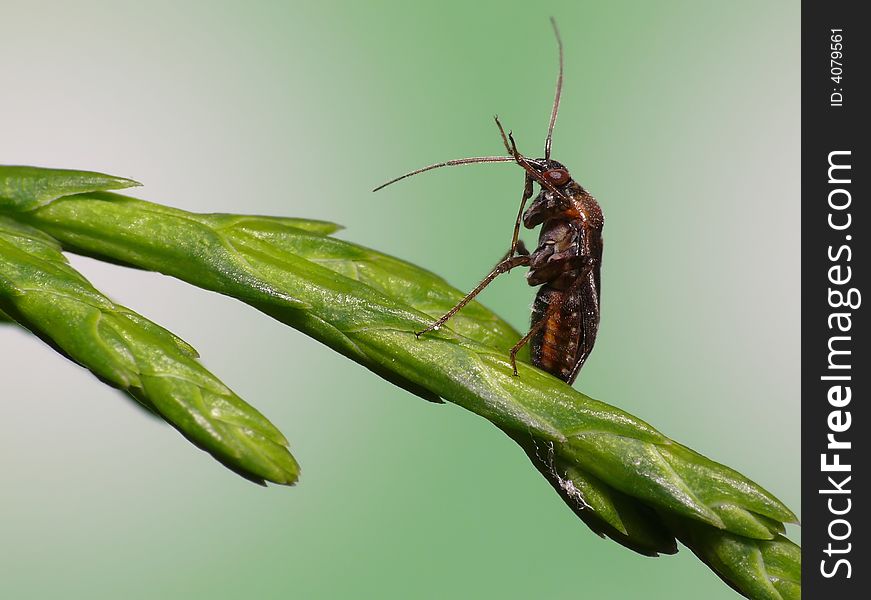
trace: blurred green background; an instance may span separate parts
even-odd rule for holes
[[[238,2],[0,2],[2,73],[0,96],[0,163],[91,169],[142,180],[137,196],[191,210],[276,214],[330,219],[348,226],[340,235],[429,267],[463,290],[472,287],[506,249],[524,177],[516,166],[484,165],[432,172],[372,195],[370,188],[395,175],[438,160],[502,152],[493,113],[514,130],[522,152],[540,154],[553,94],[557,53],[547,17],[557,16],[566,43],[566,82],[553,153],[598,198],[606,214],[601,331],[597,347],[575,387],[645,418],[665,433],[757,480],[799,512],[799,2]],[[731,598],[736,595],[685,549],[678,556],[646,559],[592,535],[567,508],[511,441],[487,422],[452,405],[430,405],[392,386],[331,351],[235,301],[187,287],[174,280],[74,257],[72,261],[109,295],[173,330],[199,349],[206,365],[283,429],[304,469],[297,488],[260,488],[242,480],[35,339],[11,327],[0,327],[0,456],[0,598]],[[524,330],[534,293],[517,273],[493,284],[481,300]]]

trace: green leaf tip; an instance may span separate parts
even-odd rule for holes
[[[299,476],[299,466],[289,451],[286,437],[258,411],[241,399],[196,360],[196,352],[187,344],[168,331],[130,310],[114,303],[91,286],[89,282],[68,264],[56,243],[43,233],[0,216],[0,310],[72,360],[88,369],[104,382],[125,392],[174,427],[193,443],[233,470],[254,481],[293,484]]]
[[[199,214],[199,219],[217,229],[235,229],[247,231],[254,236],[267,237],[275,236],[288,229],[299,230],[322,236],[327,236],[345,228],[341,225],[327,221],[284,217],[230,214],[224,213]]]
[[[687,546],[727,584],[744,596],[753,600],[801,600],[801,548],[780,534],[769,540],[756,540],[721,531],[699,523],[665,516],[666,520],[681,542]]]
[[[29,211],[45,205],[61,197],[81,193],[124,189],[142,185],[136,181],[95,172],[60,169],[54,169],[25,166],[14,166],[0,165],[0,211]]]

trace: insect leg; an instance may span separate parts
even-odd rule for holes
[[[518,376],[517,366],[516,365],[516,355],[530,340],[534,334],[540,330],[547,322],[547,317],[541,319],[531,327],[527,334],[520,339],[511,349],[509,353],[510,360],[513,370],[514,376]],[[549,307],[548,313],[552,312],[555,309]]]
[[[519,233],[525,206],[527,202],[533,195],[533,179],[527,171],[525,178],[524,189],[520,206],[514,228],[510,249],[507,256],[510,257],[514,255],[518,247]],[[501,135],[502,140],[507,152],[516,157],[520,156],[517,150],[516,144],[510,143],[497,115],[495,120]]]
[[[519,235],[521,223],[526,203],[533,194],[533,178],[527,173],[525,176],[525,180],[524,189],[520,206],[514,227],[512,241],[510,249],[509,256],[513,256],[518,246]]]
[[[521,166],[527,173],[531,177],[536,181],[544,188],[563,200],[567,205],[571,205],[571,200],[560,190],[555,187],[552,183],[542,176],[518,150],[511,131],[506,135],[501,123],[496,116],[496,123],[499,129],[506,147],[513,156],[517,164]]]
[[[499,119],[498,114],[494,118],[498,128],[505,148],[508,154],[516,157],[516,148],[512,149],[504,130]]]
[[[479,284],[444,315],[424,330],[415,334],[418,338],[425,333],[438,329],[447,321],[472,300],[498,276],[505,273],[518,266],[525,266],[529,264],[530,258],[527,254],[522,256],[508,257],[497,264],[493,269]]]

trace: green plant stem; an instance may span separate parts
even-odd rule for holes
[[[144,269],[158,271],[241,300],[319,340],[388,379],[430,400],[443,398],[487,418],[516,441],[566,502],[592,529],[644,554],[673,553],[677,536],[728,583],[750,598],[795,598],[800,591],[800,562],[796,546],[781,536],[784,522],[795,522],[794,514],[771,494],[738,473],[672,441],[646,423],[618,409],[580,394],[554,377],[521,362],[518,377],[513,376],[506,352],[519,335],[492,313],[473,302],[450,326],[419,340],[414,336],[462,295],[432,273],[396,259],[328,236],[336,227],[320,222],[228,215],[198,215],[110,193],[87,193],[58,199],[34,209],[6,208],[14,217],[55,236],[68,250]]]
[[[298,465],[287,449],[287,440],[263,415],[242,400],[198,363],[196,351],[174,335],[132,311],[112,302],[96,290],[66,262],[57,243],[44,233],[0,216],[0,310],[71,359],[92,371],[100,380],[126,392],[150,411],[165,419],[191,441],[230,468],[256,482],[294,483],[298,476]]]

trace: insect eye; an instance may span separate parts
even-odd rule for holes
[[[552,169],[545,171],[544,175],[552,184],[557,185],[563,185],[567,183],[570,179],[569,173],[564,169]]]

